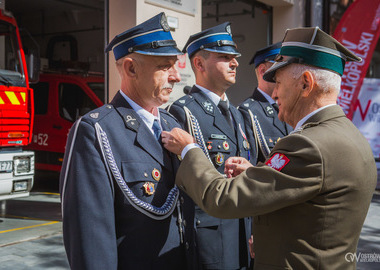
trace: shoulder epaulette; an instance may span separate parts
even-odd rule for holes
[[[109,104],[106,104],[93,110],[83,116],[82,119],[88,121],[93,122],[97,122],[99,121],[111,112],[112,112],[114,108],[113,106]]]
[[[241,108],[245,110],[248,110],[251,105],[252,104],[253,104],[255,100],[251,98],[249,98],[245,100],[237,107],[240,108]]]
[[[180,98],[173,103],[174,104],[178,106],[183,107],[190,103],[194,101],[194,99],[191,95],[187,95],[185,96],[184,96]]]

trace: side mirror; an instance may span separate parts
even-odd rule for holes
[[[40,64],[40,58],[38,54],[30,53],[32,54],[26,55],[26,60],[28,72],[29,83],[37,83],[39,80],[39,74],[41,62]]]
[[[41,63],[40,56],[40,49],[38,44],[34,38],[31,35],[25,28],[21,29],[20,30],[22,41],[25,54],[27,68],[28,73],[29,83],[37,83],[39,80],[39,75]]]

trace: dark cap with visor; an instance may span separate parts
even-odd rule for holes
[[[167,21],[165,14],[163,12],[148,20],[114,37],[114,38],[108,45],[104,51],[107,52],[113,50],[116,61],[117,60],[131,53],[136,53],[155,56],[172,56],[181,55],[182,53],[177,47],[176,43],[173,39]]]
[[[274,82],[274,77],[277,70],[286,66],[292,63],[297,63],[316,67],[332,71],[342,76],[346,61],[355,61],[360,62],[361,58],[357,56],[340,43],[335,39],[317,27],[310,27],[304,28],[287,29],[279,54],[276,58],[272,67],[267,70],[263,77],[267,82]],[[285,58],[282,56],[289,56]]]
[[[236,50],[237,46],[233,40],[231,31],[230,22],[226,22],[216,26],[190,36],[182,51],[186,54],[186,51],[191,58],[197,51],[202,50],[219,53],[230,54],[240,56],[240,53]]]

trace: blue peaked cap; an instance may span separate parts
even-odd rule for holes
[[[129,54],[134,52],[147,55],[160,56],[170,56],[181,55],[182,53],[177,47],[176,43],[173,39],[164,12],[163,12],[148,20],[114,37],[114,38],[105,49],[105,53],[113,50],[116,61],[117,60]]]
[[[214,52],[228,54],[232,54],[240,57],[240,53],[236,49],[236,45],[232,38],[230,22],[226,22],[216,26],[190,36],[187,42],[182,51],[184,53],[188,53],[189,57],[192,57],[196,52],[200,50],[204,50]]]
[[[276,43],[261,49],[257,51],[249,63],[250,65],[254,63],[255,67],[255,68],[262,63],[270,61],[274,61],[275,57],[279,54],[281,47],[282,42],[277,42],[279,43]]]

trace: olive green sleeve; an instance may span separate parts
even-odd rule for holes
[[[200,149],[192,149],[186,155],[177,173],[176,184],[186,192],[194,201],[200,207],[210,215],[221,218],[238,218],[265,214],[295,204],[308,200],[318,194],[322,186],[323,180],[323,160],[317,146],[308,138],[299,134],[292,134],[279,141],[271,153],[271,157],[279,153],[283,154],[290,161],[279,171],[261,163],[254,167],[248,169],[235,178],[225,178],[216,171]]]

